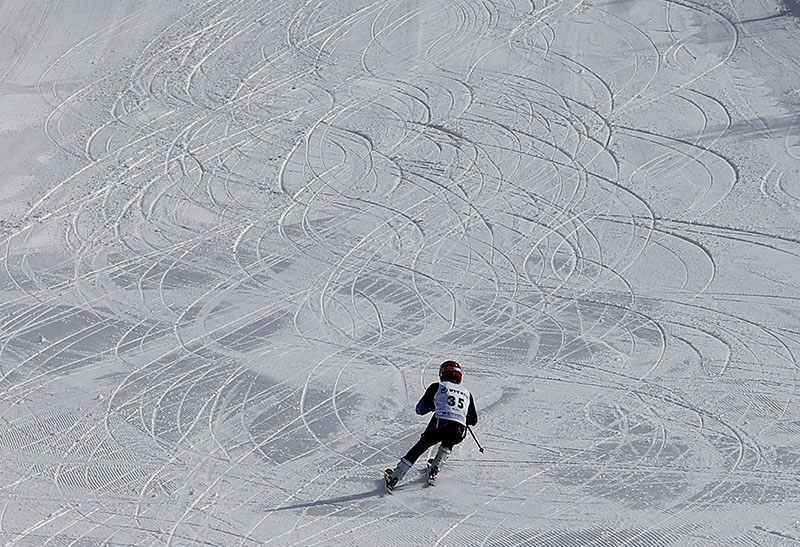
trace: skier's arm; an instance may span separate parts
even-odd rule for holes
[[[419,416],[435,410],[434,399],[438,389],[438,383],[434,383],[429,386],[423,396],[416,405],[416,412]]]
[[[467,414],[467,425],[472,426],[476,425],[478,420],[477,412],[472,395],[470,393],[470,401]]]

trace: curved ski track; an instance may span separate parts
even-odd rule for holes
[[[177,7],[133,0],[80,28],[86,33],[51,58],[33,88],[50,107],[42,127],[62,166],[16,221],[3,222],[0,345],[0,451],[0,537],[5,545],[406,545],[559,546],[786,545],[800,541],[795,510],[799,499],[797,278],[800,236],[780,223],[800,209],[796,167],[800,126],[760,112],[751,95],[768,84],[736,65],[736,54],[797,65],[747,28],[738,2],[544,0],[188,1]],[[393,497],[380,497],[380,471],[404,453],[424,424],[409,411],[444,357],[461,360],[482,416],[476,432],[488,451],[480,456],[468,439],[457,449],[436,488],[422,490],[416,468]],[[70,7],[55,0],[31,16],[29,50],[11,61],[7,78],[23,73],[43,35]],[[781,147],[767,149],[762,139],[778,137]]]

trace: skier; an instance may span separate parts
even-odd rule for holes
[[[445,463],[454,445],[459,444],[466,437],[467,427],[477,424],[477,413],[472,396],[468,390],[460,385],[462,378],[462,368],[456,361],[448,360],[441,364],[439,370],[439,381],[430,385],[416,406],[416,414],[423,415],[433,411],[434,415],[419,440],[399,462],[395,469],[386,469],[385,474],[386,488],[392,490],[424,451],[437,444],[441,443],[435,456],[428,464],[429,483],[433,483],[436,476]]]

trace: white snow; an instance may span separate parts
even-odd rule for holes
[[[10,546],[170,545],[699,546],[792,545],[800,541],[800,326],[800,49],[800,8],[796,0],[496,0],[188,0],[44,1],[6,0],[0,7],[0,543]],[[434,488],[425,488],[421,460],[393,496],[383,496],[381,476],[417,439],[427,420],[413,414],[414,405],[444,359],[458,359],[478,405],[481,455],[470,436],[455,450]]]

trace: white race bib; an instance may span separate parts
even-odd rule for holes
[[[435,418],[451,420],[466,425],[466,421],[470,400],[470,395],[469,391],[458,384],[447,382],[440,382],[438,390],[434,398],[435,412]]]

